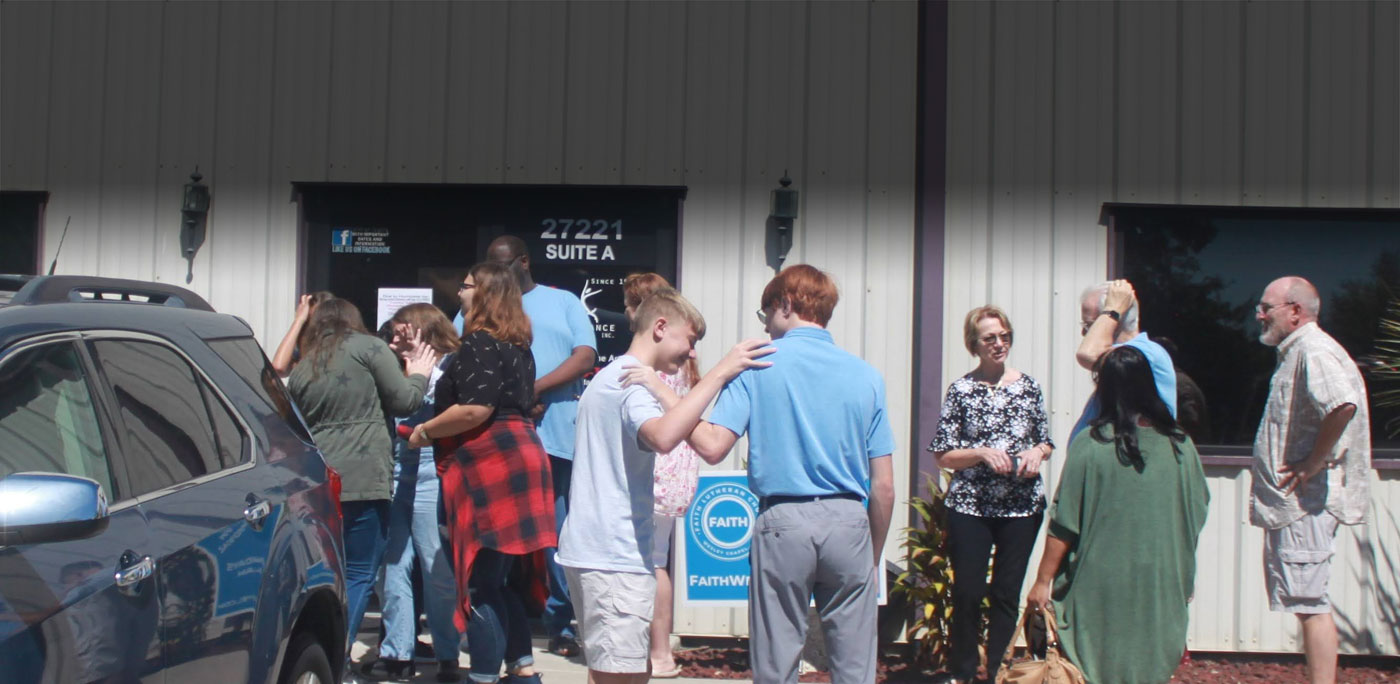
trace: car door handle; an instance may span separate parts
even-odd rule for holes
[[[260,525],[265,518],[271,513],[271,507],[268,501],[264,500],[256,500],[250,494],[248,504],[244,511],[244,517],[247,522],[253,525]]]
[[[120,587],[131,587],[151,577],[155,568],[155,561],[149,556],[144,556],[135,562],[121,568],[115,574],[115,582]]]

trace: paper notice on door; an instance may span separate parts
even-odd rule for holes
[[[432,288],[379,288],[377,300],[377,321],[375,330],[383,326],[403,306],[416,303],[432,303]]]

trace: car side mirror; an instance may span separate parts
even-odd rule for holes
[[[84,539],[100,533],[108,524],[108,502],[101,486],[93,479],[58,473],[28,472],[12,474],[0,480],[0,546],[54,542]]]

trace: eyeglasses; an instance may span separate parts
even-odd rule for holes
[[[1256,307],[1256,311],[1261,315],[1267,315],[1272,309],[1284,306],[1297,305],[1297,303],[1292,301],[1286,301],[1280,304],[1272,304],[1260,301]]]
[[[983,345],[990,345],[999,340],[1004,344],[1009,346],[1012,342],[1012,332],[1006,332],[999,334],[989,334],[978,339]]]
[[[757,310],[756,309],[755,313],[759,321],[762,325],[767,326],[769,319],[768,314],[761,308]]]

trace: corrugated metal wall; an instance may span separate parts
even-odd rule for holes
[[[769,277],[763,236],[770,191],[787,169],[804,201],[789,262],[810,262],[834,273],[844,296],[830,327],[839,343],[884,371],[894,428],[903,445],[910,422],[917,7],[913,2],[718,2],[260,2],[0,3],[0,188],[49,190],[43,261],[51,259],[67,216],[73,219],[58,271],[185,282],[177,241],[182,183],[198,163],[214,196],[208,239],[195,261],[193,287],[223,311],[249,319],[265,346],[275,344],[292,315],[297,274],[296,205],[289,201],[293,181],[687,185],[681,262],[683,288],[707,316],[711,332],[701,346],[701,360],[717,360],[734,341],[763,332],[752,312]],[[682,611],[678,632],[746,633],[745,611]],[[908,473],[908,450],[901,447],[895,472]]]
[[[1096,223],[1103,202],[1294,206],[1400,207],[1400,6],[1392,2],[1027,2],[953,3],[949,3],[949,59],[944,381],[949,382],[973,365],[957,340],[962,315],[973,306],[995,301],[1007,309],[1019,332],[1012,361],[1046,385],[1055,436],[1063,444],[1091,388],[1090,375],[1076,366],[1080,290],[1106,276],[1106,231]],[[1293,651],[1301,649],[1296,621],[1268,611],[1262,584],[1262,534],[1247,523],[1249,474],[1240,468],[1208,468],[1213,505],[1199,551],[1200,571],[1192,612],[1191,649]],[[1333,586],[1344,652],[1400,653],[1400,477],[1390,470],[1374,482],[1374,512],[1370,526],[1340,533]]]

